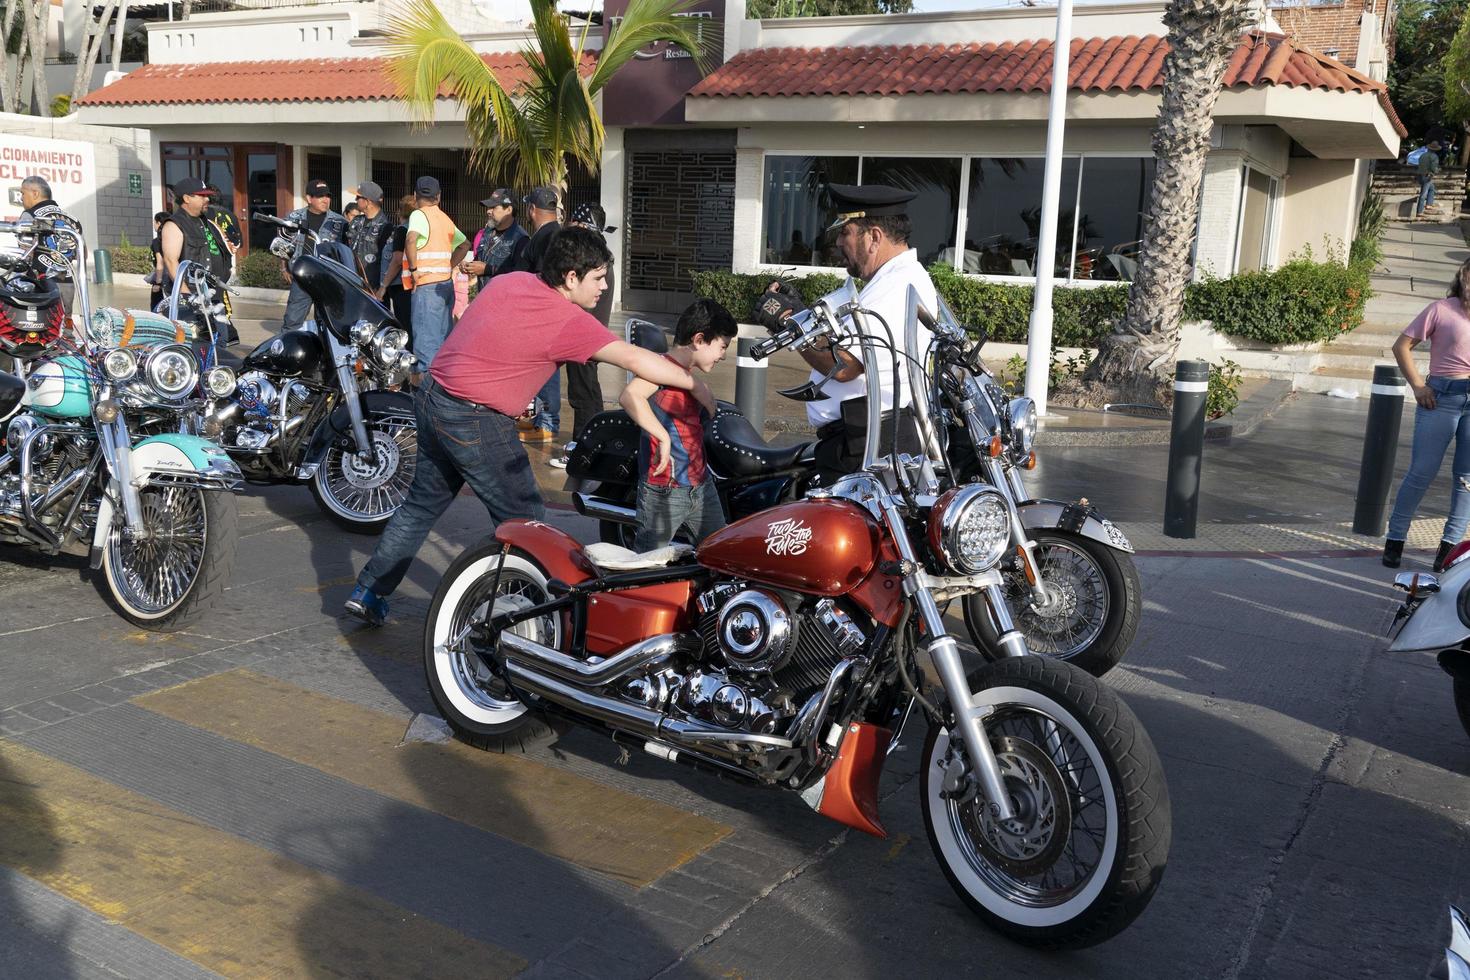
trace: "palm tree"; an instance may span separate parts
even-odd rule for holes
[[[633,0],[594,61],[586,50],[587,27],[573,45],[568,18],[556,9],[555,0],[531,0],[536,43],[522,50],[533,79],[508,91],[482,57],[464,42],[431,0],[411,0],[388,26],[389,74],[400,95],[423,123],[433,121],[436,98],[443,87],[464,108],[473,164],[489,172],[511,174],[524,185],[548,184],[564,188],[569,161],[575,161],[592,174],[599,170],[605,131],[595,102],[597,94],[640,48],[657,41],[668,41],[689,51],[702,70],[708,62],[706,52],[719,39],[701,32],[697,20],[678,16],[690,8],[690,0]]]
[[[1076,404],[1093,405],[1109,401],[1164,402],[1170,394],[1167,373],[1180,340],[1179,327],[1190,270],[1190,257],[1198,216],[1200,187],[1210,143],[1213,111],[1228,61],[1253,21],[1254,0],[1170,0],[1163,17],[1170,49],[1164,63],[1162,101],[1151,140],[1158,167],[1144,221],[1144,236],[1137,272],[1130,286],[1125,316],[1100,343],[1099,355],[1086,370],[1080,385],[1065,395]]]

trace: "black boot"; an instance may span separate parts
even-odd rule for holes
[[[1403,549],[1405,544],[1404,540],[1386,539],[1382,556],[1382,564],[1393,569],[1400,567]]]
[[[1450,552],[1456,546],[1453,542],[1442,540],[1439,544],[1436,556],[1432,568],[1435,573],[1444,571],[1445,562]]]

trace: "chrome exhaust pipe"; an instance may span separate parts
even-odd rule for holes
[[[676,654],[695,655],[701,651],[702,643],[694,634],[671,634],[655,636],[638,642],[605,659],[583,661],[514,633],[505,630],[500,636],[500,649],[507,662],[516,662],[539,669],[556,677],[589,687],[600,687],[613,682],[630,673]]]
[[[574,506],[579,514],[591,518],[610,521],[622,524],[633,525],[637,522],[637,510],[614,503],[580,491],[572,494]]]
[[[727,754],[738,756],[738,747],[788,749],[793,747],[792,741],[777,736],[711,729],[671,717],[647,707],[600,694],[537,672],[523,664],[507,658],[506,670],[513,687],[594,719],[610,727],[627,731],[644,738],[670,742],[684,748],[707,751],[712,747],[725,747]]]

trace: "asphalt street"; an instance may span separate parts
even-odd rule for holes
[[[256,976],[533,976],[1424,977],[1447,939],[1446,903],[1466,901],[1469,740],[1455,719],[1448,680],[1430,660],[1382,654],[1391,603],[1384,570],[1372,558],[1138,556],[1146,600],[1142,630],[1124,665],[1108,677],[1145,723],[1164,760],[1173,801],[1174,841],[1166,878],[1151,907],[1126,933],[1094,949],[1065,955],[1033,953],[984,930],[949,889],[924,837],[914,778],[919,729],[892,759],[883,784],[886,841],[842,829],[787,795],[748,789],[639,755],[625,761],[608,741],[577,731],[523,756],[492,756],[455,743],[402,742],[414,715],[432,710],[419,661],[421,621],[440,571],[488,529],[479,503],[464,496],[444,518],[394,602],[392,623],[375,631],[341,615],[341,604],[372,543],[330,525],[304,489],[273,488],[242,496],[238,567],[222,605],[190,631],[166,636],[137,631],[116,616],[80,562],[0,554],[0,976],[26,978]],[[595,528],[557,509],[551,519],[587,541]]]

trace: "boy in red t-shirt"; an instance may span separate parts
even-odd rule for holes
[[[708,480],[703,449],[704,420],[717,409],[708,386],[697,378],[691,391],[662,387],[637,377],[624,390],[618,402],[647,434],[640,439],[636,550],[646,552],[667,546],[681,529],[695,545],[727,523],[716,487]],[[723,359],[738,327],[728,309],[708,299],[696,302],[683,312],[675,328],[674,347],[665,357],[687,370],[708,373]]]

